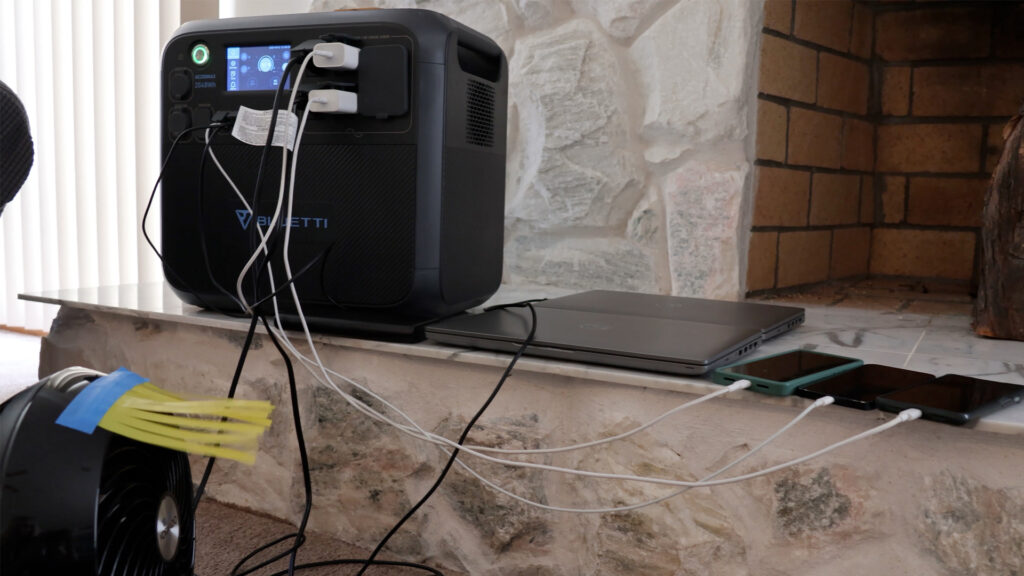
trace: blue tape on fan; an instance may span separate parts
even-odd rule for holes
[[[98,424],[114,403],[128,391],[138,385],[149,380],[122,367],[117,370],[90,383],[72,400],[58,418],[56,423],[91,435]]]

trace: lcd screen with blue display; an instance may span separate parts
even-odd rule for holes
[[[290,45],[268,45],[264,46],[226,46],[227,76],[227,91],[255,91],[276,90],[280,81],[284,69],[290,57]],[[289,88],[287,79],[285,88]]]

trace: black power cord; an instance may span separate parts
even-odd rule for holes
[[[490,309],[526,306],[529,310],[531,317],[531,325],[527,336],[523,341],[510,361],[498,382],[487,399],[475,414],[460,434],[457,444],[461,446],[465,441],[469,433],[498,394],[516,364],[534,338],[537,326],[536,312],[530,300],[493,307]],[[459,448],[454,448],[446,464],[432,486],[410,510],[397,522],[381,540],[368,558],[364,561],[361,569],[357,572],[356,576],[362,576],[369,567],[375,563],[375,558],[387,543],[410,518],[428,501],[444,480],[454,463],[460,451]]]
[[[193,131],[222,127],[223,123],[213,123],[206,125],[191,127],[184,130],[175,137],[161,166],[156,180],[148,198],[141,224],[141,230],[145,240],[153,252],[160,261],[166,274],[172,276],[183,286],[197,297],[203,307],[230,316],[238,317],[237,313],[228,312],[212,305],[204,299],[185,281],[183,277],[167,266],[162,254],[155,246],[146,229],[146,223],[157,191],[173,152],[184,136]]]

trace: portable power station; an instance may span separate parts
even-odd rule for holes
[[[205,153],[207,130],[188,130],[234,114],[242,107],[270,111],[287,62],[312,41],[341,41],[360,50],[356,70],[328,70],[309,64],[298,86],[292,86],[298,65],[291,66],[277,108],[285,108],[290,89],[335,88],[357,94],[357,114],[309,114],[297,166],[289,257],[301,303],[310,324],[319,328],[416,336],[423,323],[479,305],[497,290],[502,271],[507,99],[507,61],[500,47],[487,37],[439,13],[416,9],[345,11],[190,22],[177,29],[162,57],[162,149],[167,162],[162,182],[161,215],[164,273],[170,285],[187,303],[228,311],[241,309],[232,298],[240,271],[259,244],[254,225],[268,230],[277,203],[281,174],[281,147],[270,148],[263,166],[259,192],[255,190],[265,146],[244,144],[230,135],[230,128],[218,129],[208,144],[254,210],[249,213]],[[270,292],[267,272],[255,266],[243,286],[248,303]],[[284,279],[280,242],[271,242],[270,267],[279,286]],[[285,314],[295,311],[287,290],[278,299]],[[295,111],[301,117],[304,104],[300,98]]]

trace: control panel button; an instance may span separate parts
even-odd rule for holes
[[[170,97],[174,100],[182,101],[188,99],[191,93],[193,82],[193,75],[189,69],[179,68],[172,71],[169,78],[168,88]]]
[[[198,43],[191,50],[191,58],[194,63],[199,66],[203,66],[209,62],[210,58],[210,51],[206,44]]]
[[[185,130],[191,127],[192,123],[192,117],[190,111],[186,108],[175,108],[169,115],[167,125],[168,130],[172,138],[176,137]]]

